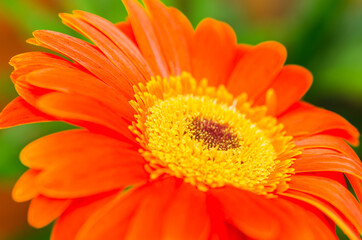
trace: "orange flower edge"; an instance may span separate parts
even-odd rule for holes
[[[9,61],[14,68],[11,78],[19,95],[0,114],[0,127],[5,128],[28,123],[50,121],[63,121],[80,127],[80,129],[55,133],[32,142],[21,151],[20,159],[29,169],[17,182],[12,193],[15,201],[31,201],[28,218],[30,225],[42,227],[55,220],[51,240],[150,239],[337,239],[334,229],[336,224],[352,239],[358,239],[362,229],[362,212],[360,204],[347,189],[344,175],[348,178],[358,198],[362,196],[361,184],[362,172],[361,162],[346,142],[358,144],[359,132],[338,114],[315,107],[300,100],[311,85],[312,76],[305,68],[293,65],[285,65],[286,51],[282,45],[272,41],[253,46],[238,44],[234,32],[227,24],[211,19],[204,19],[195,30],[184,16],[176,9],[167,7],[155,0],[144,0],[147,11],[135,0],[123,0],[130,17],[128,21],[115,25],[98,16],[80,11],[60,15],[65,24],[87,37],[93,44],[63,34],[50,31],[36,31],[28,42],[58,52],[72,61],[48,53],[34,52],[17,55]]]

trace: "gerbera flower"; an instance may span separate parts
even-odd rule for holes
[[[186,18],[176,9],[167,7],[155,0],[144,0],[146,10],[136,0],[123,0],[130,16],[127,21],[115,25],[93,14],[77,11],[72,14],[60,14],[63,22],[88,38],[93,44],[60,33],[49,31],[36,31],[28,42],[57,52],[72,60],[72,62],[52,54],[37,52],[26,53],[13,57],[10,62],[15,69],[11,76],[19,96],[2,111],[0,124],[4,128],[28,123],[50,121],[64,121],[80,128],[57,133],[39,139],[25,147],[20,156],[22,163],[30,168],[19,180],[13,191],[13,198],[17,201],[31,200],[28,217],[29,223],[35,227],[42,227],[56,220],[51,240],[148,239],[336,239],[335,228],[336,223],[351,239],[359,239],[362,231],[362,212],[360,204],[346,188],[345,174],[360,199],[362,170],[360,160],[346,142],[357,145],[359,132],[339,115],[306,103],[300,100],[311,84],[313,78],[307,69],[293,65],[284,66],[287,50],[278,42],[264,42],[255,46],[238,44],[234,32],[227,24],[211,19],[205,19],[194,30]]]

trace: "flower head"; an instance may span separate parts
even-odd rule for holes
[[[205,19],[194,30],[186,18],[176,9],[167,7],[155,0],[144,0],[146,10],[136,0],[123,0],[130,16],[127,21],[115,25],[98,16],[80,11],[60,15],[65,24],[87,37],[93,44],[60,33],[49,31],[36,31],[28,42],[58,52],[72,61],[48,53],[34,52],[21,54],[12,58],[10,62],[15,69],[11,76],[19,96],[1,112],[0,126],[4,128],[28,123],[50,121],[63,121],[81,128],[57,133],[39,139],[25,147],[20,156],[22,163],[29,167],[14,187],[13,196],[16,201],[31,201],[28,218],[31,225],[41,228],[56,219],[52,235],[52,240],[152,239],[336,239],[334,228],[336,224],[352,239],[358,239],[362,229],[362,212],[360,204],[347,189],[344,175],[348,178],[358,198],[362,197],[362,164],[347,142],[358,145],[359,132],[339,115],[304,102],[300,100],[311,85],[312,76],[305,68],[293,65],[285,65],[286,51],[282,45],[272,41],[253,46],[238,44],[234,32],[227,24],[211,19]]]

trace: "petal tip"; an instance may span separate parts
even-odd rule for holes
[[[281,43],[276,41],[270,40],[272,41],[266,41],[259,44],[258,45],[258,46],[269,49],[274,50],[280,54],[283,58],[286,58],[287,54],[287,50],[285,46]]]
[[[72,14],[68,13],[60,13],[58,14],[59,18],[63,20],[64,19],[72,16]]]
[[[26,40],[26,43],[37,46],[40,44],[39,41],[35,38],[30,38]]]

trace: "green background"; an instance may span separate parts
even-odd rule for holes
[[[358,0],[200,0],[165,0],[166,5],[174,6],[180,9],[191,21],[194,26],[205,17],[212,17],[229,23],[234,29],[238,37],[238,42],[255,44],[268,40],[275,40],[281,42],[287,47],[288,55],[287,63],[299,64],[311,70],[314,76],[314,84],[304,99],[312,103],[336,112],[342,115],[358,128],[362,130],[362,1]],[[75,9],[85,10],[97,14],[114,22],[123,21],[127,15],[120,0],[0,0],[0,107],[2,108],[16,95],[9,77],[11,69],[7,63],[11,56],[26,51],[41,50],[25,44],[25,39],[31,37],[31,32],[38,29],[48,29],[70,34],[74,36],[81,37],[63,25],[57,16],[58,12],[70,12]],[[55,123],[47,123],[22,126],[0,131],[0,239],[13,240],[33,239],[40,240],[49,238],[50,227],[38,230],[30,228],[26,222],[26,213],[27,203],[21,204],[13,203],[10,196],[11,189],[17,179],[25,169],[18,160],[18,155],[20,151],[26,144],[35,139],[46,134],[68,128],[67,124]],[[360,147],[355,149],[361,157],[362,148]],[[337,230],[341,239],[346,239],[341,232]]]

